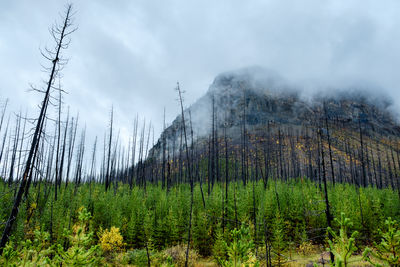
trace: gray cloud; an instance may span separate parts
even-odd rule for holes
[[[82,1],[75,1],[76,22],[80,29],[72,36],[71,47],[65,53],[71,60],[64,72],[63,86],[69,93],[65,100],[73,113],[79,112],[89,131],[89,136],[102,135],[106,129],[110,107],[114,103],[117,125],[124,137],[130,131],[132,121],[136,113],[154,122],[156,135],[162,128],[163,108],[167,108],[167,120],[172,121],[179,111],[174,88],[178,79],[186,92],[185,101],[188,106],[205,93],[216,75],[221,72],[253,65],[260,65],[277,71],[293,84],[298,84],[310,93],[321,88],[344,87],[361,84],[376,88],[393,99],[396,107],[400,107],[400,77],[397,73],[400,68],[400,21],[397,17],[400,6],[399,1],[322,1],[318,0],[296,1],[227,1],[104,1]],[[38,49],[51,42],[47,29],[62,11],[64,3],[58,1],[42,0],[34,1],[22,0],[18,1],[4,1],[0,10],[0,98],[10,98],[12,111],[28,108],[32,109],[38,104],[39,97],[25,91],[30,83],[40,84],[41,79],[47,76],[40,71],[41,58]]]

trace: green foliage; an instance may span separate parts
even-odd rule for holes
[[[3,254],[1,255],[0,262],[0,266],[14,266],[16,265],[11,263],[17,258],[18,254],[14,249],[12,241],[11,241],[9,242],[8,242],[3,250]]]
[[[211,229],[209,225],[208,219],[205,213],[201,212],[202,213],[198,213],[194,214],[193,223],[193,244],[194,246],[199,252],[202,256],[210,256],[212,251],[212,243],[209,241],[212,239],[210,235]]]
[[[64,263],[68,266],[98,266],[100,262],[100,260],[99,256],[97,256],[99,253],[98,246],[94,246],[87,249],[81,246],[76,246],[76,245],[71,247],[66,251],[64,251],[61,245],[58,245],[58,249],[57,251],[60,258],[60,261]]]
[[[50,235],[48,232],[44,232],[37,229],[34,233],[34,240],[27,240],[21,243],[21,250],[20,257],[17,261],[17,265],[30,265],[34,266],[39,265],[49,265],[51,262],[50,257],[55,254],[54,246],[50,246]]]
[[[21,243],[19,249],[19,253],[15,250],[11,243],[7,244],[1,260],[0,259],[1,266],[59,266],[61,263],[67,266],[99,266],[101,258],[99,253],[98,246],[92,246],[88,245],[93,241],[93,233],[86,233],[87,222],[90,218],[90,214],[87,213],[85,209],[83,209],[79,214],[79,221],[74,228],[75,229],[73,234],[68,236],[72,245],[66,252],[60,244],[56,245],[50,245],[50,235],[49,233],[37,230],[34,233],[34,240],[29,239]]]
[[[217,263],[224,262],[226,261],[227,255],[227,245],[225,239],[228,239],[228,237],[225,237],[221,229],[219,229],[216,234],[216,239],[213,246],[212,251],[213,258],[214,258]]]
[[[250,234],[250,229],[243,226],[239,229],[235,229],[231,231],[232,242],[227,242],[220,238],[215,247],[214,250],[218,255],[214,255],[215,259],[219,265],[224,267],[233,266],[235,267],[240,266],[258,266],[259,264],[255,259],[253,254],[254,244]]]
[[[189,212],[190,186],[186,184],[172,186],[168,192],[162,188],[160,184],[148,184],[146,190],[134,185],[131,191],[128,185],[119,184],[115,194],[113,189],[105,192],[104,185],[93,183],[89,195],[89,186],[85,184],[80,185],[74,195],[74,185],[70,183],[67,188],[64,183],[56,201],[50,201],[54,189],[43,183],[39,183],[29,191],[30,203],[26,202],[19,210],[29,212],[19,212],[12,237],[14,247],[19,253],[10,262],[15,262],[22,257],[21,251],[35,248],[41,251],[41,259],[51,258],[52,262],[68,251],[74,245],[88,250],[99,243],[99,236],[94,234],[104,229],[118,228],[124,243],[124,250],[142,250],[148,247],[152,255],[181,244],[186,244]],[[308,179],[291,179],[284,181],[270,179],[265,187],[263,181],[255,182],[255,213],[253,207],[253,186],[245,186],[240,182],[229,184],[227,201],[222,201],[225,194],[225,186],[217,181],[208,196],[205,182],[203,188],[205,203],[204,208],[199,183],[194,189],[191,247],[203,256],[219,256],[225,259],[229,256],[224,242],[230,246],[232,240],[232,231],[242,225],[250,225],[249,238],[261,249],[264,245],[266,237],[271,242],[274,261],[285,262],[285,256],[276,256],[277,250],[286,255],[290,244],[305,253],[311,251],[312,245],[319,246],[325,244],[324,237],[327,223],[324,211],[325,207],[323,195],[319,190],[318,185]],[[397,192],[391,189],[359,188],[361,204],[363,208],[364,221],[362,225],[357,189],[351,185],[337,183],[335,187],[328,184],[328,192],[333,216],[338,218],[343,211],[353,223],[352,230],[356,230],[366,236],[369,240],[379,242],[378,228],[384,229],[385,217],[400,220],[400,204]],[[11,196],[0,194],[0,221],[5,221],[10,211]],[[51,247],[49,239],[41,245],[35,242],[35,231],[40,230],[42,234],[51,233]],[[0,193],[9,190],[8,185],[0,182]],[[257,239],[255,238],[254,215],[257,222]],[[222,227],[222,214],[224,214],[224,231]],[[306,243],[311,237],[313,243]],[[5,227],[0,223],[0,231]],[[10,247],[4,251],[12,252]],[[59,245],[63,247],[63,251],[59,250]],[[29,209],[35,204],[35,209]],[[53,204],[53,214],[50,213]],[[222,207],[224,202],[225,214]],[[82,206],[88,208],[83,211]]]
[[[398,229],[397,222],[389,217],[385,222],[387,229],[385,232],[380,231],[381,237],[381,242],[378,244],[375,243],[375,249],[368,248],[364,249],[363,258],[373,265],[377,267],[382,266],[377,260],[384,263],[385,265],[394,266],[400,266],[400,229]]]
[[[336,217],[335,220],[340,227],[339,234],[338,234],[329,227],[327,229],[329,233],[333,236],[333,241],[329,240],[329,251],[334,254],[335,258],[335,263],[334,261],[333,266],[340,267],[344,267],[348,266],[349,260],[352,255],[358,249],[355,245],[355,239],[358,234],[357,230],[353,232],[349,238],[348,235],[349,227],[353,226],[350,219],[346,217],[343,212],[339,221]]]
[[[277,212],[273,226],[273,241],[272,245],[274,249],[276,256],[274,260],[277,266],[281,266],[286,260],[283,254],[288,245],[285,239],[286,234],[285,231],[285,223],[281,216],[279,212]]]
[[[64,251],[63,247],[60,245],[58,245],[57,251],[61,262],[65,263],[68,266],[97,266],[100,261],[100,253],[98,245],[92,245],[94,238],[93,240],[94,233],[87,228],[91,217],[90,213],[84,208],[80,208],[78,217],[79,221],[74,225],[73,232],[69,237],[72,246],[68,250]]]
[[[136,250],[128,251],[126,255],[127,260],[127,264],[131,264],[139,266],[145,266],[148,264],[148,260],[147,253],[145,249],[134,249]]]
[[[39,230],[35,230],[33,239],[28,239],[20,243],[19,247],[16,251],[10,241],[6,246],[0,261],[0,266],[60,266],[61,263],[67,266],[99,266],[101,259],[98,246],[92,246],[93,241],[93,232],[89,231],[88,227],[91,216],[83,207],[79,212],[78,221],[73,228],[73,233],[66,231],[67,236],[70,241],[71,245],[66,251],[60,244],[50,244],[50,234],[47,232]]]

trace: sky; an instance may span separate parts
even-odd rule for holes
[[[126,143],[137,113],[141,121],[145,120],[153,122],[156,139],[162,129],[164,107],[168,124],[180,113],[175,89],[177,80],[185,92],[184,99],[186,107],[205,94],[216,75],[223,72],[256,65],[274,70],[287,79],[310,92],[350,86],[366,85],[391,98],[396,108],[400,107],[400,52],[400,1],[338,0],[271,1],[215,0],[190,1],[178,0],[147,0],[93,1],[72,1],[76,13],[73,19],[78,29],[71,37],[71,45],[63,54],[70,60],[63,73],[62,86],[68,93],[64,98],[65,106],[69,105],[71,114],[79,112],[81,126],[86,125],[88,139],[93,141],[96,134],[101,139],[108,126],[110,108],[114,106],[115,128],[120,130],[122,140]],[[35,93],[27,91],[30,84],[41,86],[41,81],[48,76],[42,72],[41,64],[48,64],[38,50],[52,45],[48,29],[60,16],[67,2],[47,0],[1,0],[0,19],[0,104],[9,98],[9,110],[15,112],[21,110],[33,117],[37,116],[40,97]]]

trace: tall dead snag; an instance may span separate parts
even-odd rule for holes
[[[193,124],[192,123],[191,110],[189,109],[190,128],[191,140],[191,147],[192,151],[191,155],[191,159],[194,161],[195,156],[194,155],[195,148],[194,143]],[[196,176],[196,181],[199,181],[200,189],[201,194],[202,198],[203,207],[205,208],[206,207],[204,195],[202,184],[202,181],[199,176],[199,159],[197,159],[197,163],[196,174],[192,174]],[[194,165],[193,161],[192,164],[193,165]]]
[[[0,132],[1,134],[2,125],[3,127],[4,115],[5,115],[8,102],[8,98],[5,103],[3,108],[1,117],[0,122]],[[1,162],[3,151],[4,151],[5,139],[7,135],[8,134],[3,135],[5,136],[3,140],[2,147],[0,151],[0,162]],[[8,129],[8,124],[7,122],[7,128],[5,129]],[[9,118],[8,121],[9,123]],[[7,133],[7,130],[6,131]]]
[[[359,118],[358,123],[359,121],[359,126],[360,144],[360,152],[362,172],[362,183],[365,188],[367,185],[367,177],[366,171],[364,155],[364,147],[363,136],[361,124],[361,118]]]
[[[215,109],[215,113],[214,113],[216,117],[215,118],[215,139],[214,137],[215,145],[215,161],[216,177],[216,181],[219,182],[220,182],[220,174],[219,157],[219,146],[218,129],[218,119],[217,112]]]
[[[58,187],[61,188],[61,181],[63,176],[64,158],[65,160],[66,144],[67,136],[69,117],[69,107],[68,110],[67,117],[66,119],[64,133],[63,140],[62,151],[60,157],[61,157],[60,162],[59,171],[58,169],[59,175],[58,174],[59,179],[59,182]]]
[[[105,179],[105,190],[106,192],[109,188],[110,184],[110,162],[111,158],[112,140],[113,121],[113,108],[112,106],[110,117],[110,127],[109,140],[108,147],[107,166],[107,171]]]
[[[165,164],[166,154],[165,156],[166,150],[166,136],[165,131],[166,127],[165,120],[165,107],[164,110],[163,122],[163,126],[162,141],[162,187],[164,190],[165,186],[165,178],[166,180],[165,171]]]
[[[78,114],[75,122],[74,124],[74,119],[72,116],[70,131],[69,141],[68,154],[68,158],[66,174],[65,188],[67,188],[69,180],[69,177],[71,166],[73,155],[75,144],[77,130],[79,117],[79,112]]]
[[[253,218],[254,228],[255,250],[256,258],[258,255],[257,228],[257,211],[256,206],[255,189],[255,185],[256,181],[258,178],[258,153],[257,142],[255,145],[255,152],[254,150],[255,156],[255,177],[253,177],[252,185],[252,189],[253,207]]]
[[[21,121],[21,112],[17,117],[17,122],[16,122],[14,138],[14,143],[12,148],[12,152],[10,165],[10,169],[9,173],[8,182],[9,186],[11,186],[13,182],[13,178],[15,169],[15,165],[17,153],[18,146],[19,140],[20,131]]]
[[[91,202],[91,188],[92,182],[95,182],[96,172],[95,174],[96,156],[97,141],[97,137],[96,135],[95,139],[92,152],[91,167],[89,179],[89,199]]]
[[[207,169],[208,171],[208,180],[207,178],[208,186],[208,196],[210,196],[211,190],[211,183],[210,183],[212,175],[212,163],[211,156],[212,158],[211,147],[211,133],[208,137],[208,155],[207,153],[208,165]]]
[[[393,163],[394,173],[393,179],[395,180],[398,193],[399,199],[400,197],[400,191],[398,175],[396,164],[395,157],[394,159],[393,147],[391,143],[390,147],[392,163]],[[392,189],[395,190],[395,188]],[[367,163],[368,165],[368,162]],[[393,183],[394,185],[394,182]]]
[[[246,127],[246,102],[247,104],[246,97],[246,92],[244,88],[243,89],[243,117],[241,122],[242,124],[242,133],[241,131],[242,137],[241,135],[242,140],[241,145],[242,145],[241,150],[241,173],[244,187],[246,185],[247,175],[247,164],[246,166],[247,161],[246,159],[247,155],[247,151],[246,134],[247,136]]]
[[[225,114],[224,133],[225,153],[225,198],[223,213],[223,222],[222,220],[223,232],[225,229],[225,217],[229,218],[228,217],[228,206],[229,202],[228,197],[228,192],[229,180],[228,182],[229,174],[229,160],[228,153],[229,153],[228,149],[227,130],[227,121],[226,116]]]
[[[328,119],[328,114],[325,102],[324,104],[325,122],[327,133],[327,137],[329,153],[330,163],[331,168],[332,182],[334,187],[335,185],[335,178],[334,169],[332,153],[331,145],[331,141],[329,128]]]
[[[325,162],[324,157],[325,159],[323,145],[322,131],[320,127],[318,130],[320,146],[321,151],[322,167],[322,171],[324,187],[324,193],[326,209],[325,210],[327,221],[328,227],[332,227],[332,218],[333,220],[330,210],[330,206],[328,196],[327,186],[326,175]],[[332,252],[330,254],[331,262],[334,262],[334,256]],[[328,234],[328,238],[333,241],[333,236],[329,232]]]
[[[23,158],[22,153],[23,155],[23,147],[25,136],[25,131],[27,119],[26,120],[27,114],[25,113],[24,123],[23,126],[21,136],[21,140],[19,150],[18,160],[17,167],[17,172],[16,177],[18,178],[20,173],[21,159]]]
[[[3,107],[2,112],[2,113],[0,121],[0,133],[2,128],[2,127],[4,119],[5,113],[6,113],[6,109],[8,104],[8,100],[7,98]]]
[[[5,226],[0,243],[0,255],[2,252],[4,247],[8,241],[10,236],[13,224],[17,217],[19,209],[24,193],[29,191],[28,181],[31,170],[35,161],[37,149],[40,141],[45,120],[51,92],[56,77],[57,77],[60,70],[66,62],[61,56],[61,50],[68,48],[70,41],[67,37],[77,29],[75,28],[71,29],[72,23],[72,5],[70,4],[66,6],[66,11],[64,16],[62,25],[55,24],[50,31],[55,42],[55,48],[51,51],[46,48],[47,54],[42,53],[43,56],[50,61],[52,65],[49,69],[50,73],[49,78],[46,84],[46,89],[43,91],[44,97],[41,107],[40,114],[36,122],[35,130],[32,138],[32,142],[24,169],[23,175],[20,183],[19,188],[14,200],[13,206]]]
[[[84,154],[85,150],[85,141],[86,129],[86,125],[83,130],[82,129],[80,144],[79,144],[76,162],[75,177],[74,182],[75,180],[74,191],[74,196],[77,192],[77,189],[81,182],[82,175],[83,161]]]
[[[5,132],[3,136],[2,145],[0,152],[0,162],[2,162],[3,155],[6,144],[7,137],[9,125],[10,120],[10,116],[9,115],[7,122],[6,129],[5,127]],[[4,162],[3,165],[5,165]]]
[[[183,105],[182,92],[180,88],[179,83],[177,83],[177,87],[176,90],[178,91],[180,104],[181,107],[182,125],[184,133],[185,145],[187,163],[188,177],[189,175],[191,193],[190,210],[189,220],[188,233],[188,240],[186,254],[185,267],[189,266],[188,265],[189,254],[191,235],[192,214],[193,206],[193,189],[194,185],[193,180],[191,173],[191,168],[188,145],[187,138],[186,127],[185,122]]]
[[[215,138],[215,98],[213,94],[212,99],[212,130],[211,137],[212,135],[211,142],[211,152],[210,156],[211,163],[210,167],[211,175],[211,189],[213,188],[215,180],[215,157],[215,143],[216,145]]]
[[[57,198],[58,178],[59,172],[59,159],[60,151],[61,131],[61,102],[62,104],[61,97],[61,90],[59,90],[59,97],[58,102],[59,100],[58,107],[58,115],[56,128],[57,130],[57,145],[56,150],[55,169],[55,190],[54,199],[56,202]]]
[[[150,136],[151,134],[152,125],[151,120],[148,129],[147,139],[144,158],[145,159],[143,163],[143,170],[142,174],[143,174],[142,178],[143,182],[144,191],[146,191],[147,175],[146,169],[147,171],[147,161],[149,149]]]
[[[135,172],[135,164],[136,148],[137,140],[138,122],[138,114],[135,118],[134,122],[132,140],[132,149],[131,153],[132,153],[131,167],[130,182],[130,189],[132,190],[134,178]]]

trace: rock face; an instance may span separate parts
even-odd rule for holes
[[[361,123],[366,134],[378,133],[384,135],[390,135],[399,136],[400,130],[388,109],[391,104],[383,98],[374,98],[367,94],[356,90],[337,90],[329,93],[317,94],[310,99],[303,98],[303,92],[287,82],[277,74],[260,68],[247,68],[241,70],[223,73],[216,77],[205,95],[185,111],[185,116],[188,129],[192,126],[195,140],[205,138],[211,133],[213,106],[215,117],[215,124],[220,132],[225,128],[230,138],[239,140],[241,127],[245,122],[248,132],[255,133],[263,130],[268,123],[288,127],[318,127],[326,116],[330,122],[334,122],[347,128],[357,130]],[[158,150],[160,146],[160,141],[163,137],[170,143],[175,142],[178,146],[181,136],[181,115],[177,117],[165,131],[154,149]]]

